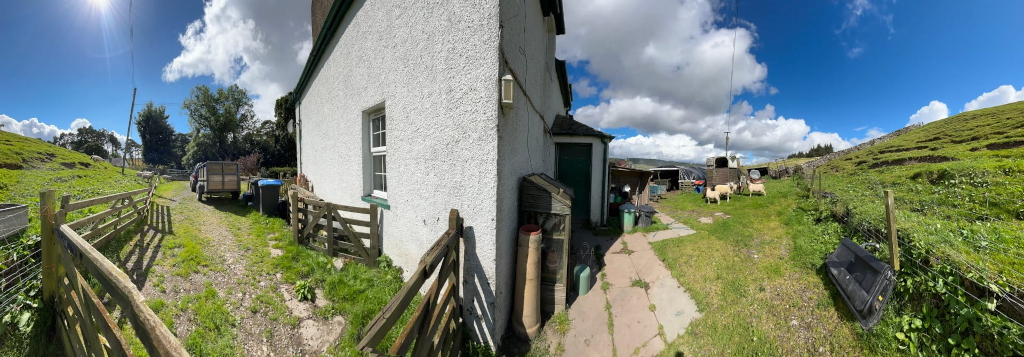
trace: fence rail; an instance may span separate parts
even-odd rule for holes
[[[97,295],[82,276],[81,269],[87,271],[111,298],[130,323],[149,354],[156,356],[188,356],[181,344],[147,305],[145,300],[125,273],[96,250],[147,216],[155,186],[71,203],[69,194],[61,197],[61,210],[55,210],[56,204],[54,190],[43,191],[40,195],[43,271],[42,287],[44,302],[54,302],[57,310],[56,323],[58,335],[66,353],[81,356],[132,356],[131,351],[121,331]],[[108,208],[72,222],[65,222],[70,212],[109,204]],[[98,238],[91,243],[89,238]]]
[[[332,257],[339,257],[359,262],[368,266],[377,266],[377,259],[380,255],[379,241],[378,210],[375,203],[366,208],[342,205],[324,201],[311,192],[294,185],[289,187],[289,197],[290,215],[293,238],[296,243],[302,244]]]
[[[458,356],[462,340],[461,327],[462,298],[459,290],[461,285],[460,270],[460,244],[462,237],[462,221],[457,210],[452,209],[449,216],[449,228],[422,257],[412,276],[382,310],[362,331],[363,339],[357,344],[357,348],[366,353],[373,355],[406,356],[410,353],[414,356]],[[407,324],[403,327],[399,336],[387,353],[376,350],[378,346],[408,308],[421,287],[439,268],[440,270]]]

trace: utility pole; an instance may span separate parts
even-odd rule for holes
[[[728,154],[729,140],[729,136],[730,132],[728,131],[724,133],[726,134],[725,150],[725,155],[728,159],[729,156]]]
[[[137,88],[133,88],[133,94],[130,111],[129,118],[126,140],[125,144],[126,150],[123,150],[122,155],[122,165],[121,172],[123,176],[125,171],[125,170],[128,141],[130,138],[130,136],[134,111],[134,104],[136,96]]]

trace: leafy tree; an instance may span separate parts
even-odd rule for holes
[[[179,168],[179,169],[184,168],[183,160],[187,152],[187,147],[191,140],[187,134],[183,133],[174,133],[173,146],[172,154],[173,158],[172,162],[172,166]]]
[[[174,164],[173,146],[175,133],[168,121],[169,117],[166,113],[166,107],[162,105],[157,106],[151,101],[146,103],[142,109],[137,115],[136,124],[140,139],[142,148],[142,157],[145,164],[152,165],[169,165]]]
[[[105,129],[97,130],[90,126],[78,128],[75,132],[67,132],[59,134],[52,139],[51,143],[72,150],[84,153],[90,155],[95,155],[105,159],[110,157],[111,152],[116,152],[120,150],[121,146],[115,135]]]
[[[182,108],[188,115],[191,142],[188,144],[184,160],[188,167],[198,162],[212,159],[231,160],[243,154],[244,148],[243,135],[255,128],[257,118],[253,110],[253,104],[246,91],[236,85],[212,91],[208,86],[198,85],[190,91],[190,96],[182,103]]]
[[[126,141],[124,149],[126,154],[126,157],[130,162],[135,160],[141,156],[142,146],[137,142],[133,139],[129,138]]]
[[[794,158],[811,158],[818,157],[833,153],[834,151],[832,144],[828,144],[824,145],[818,144],[807,152],[800,151],[794,154],[789,155],[787,158],[791,159]]]

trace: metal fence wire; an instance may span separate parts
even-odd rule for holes
[[[24,217],[24,214],[9,214],[0,217],[0,319],[14,311],[19,310],[28,297],[35,294],[40,287],[41,271],[41,253],[38,235],[30,236],[23,232],[29,225],[25,223],[18,223],[19,215]]]
[[[945,280],[944,285],[952,287],[947,294],[964,293],[970,303],[995,305],[991,316],[1024,329],[1024,270],[1019,268],[1024,260],[1024,247],[1013,243],[1024,239],[1024,224],[987,209],[988,205],[976,204],[967,209],[936,200],[935,196],[901,198],[897,191],[894,195],[897,221],[897,237],[901,274],[907,274],[935,284],[946,275],[935,270],[949,270],[959,277],[959,285]],[[809,173],[799,179],[810,199],[817,201],[820,216],[830,216],[855,235],[866,241],[877,243],[885,250],[878,255],[882,260],[888,260],[890,239],[886,226],[868,217],[884,217],[885,204],[884,183],[871,184],[859,190],[846,190],[837,194],[828,191],[828,180],[821,180],[819,174]],[[915,224],[916,234],[900,231],[901,222],[916,223],[916,217],[941,217],[941,223]],[[1020,337],[1010,334],[1006,337],[1017,342],[1015,353],[1021,354],[1024,343]],[[849,207],[850,202],[878,202],[864,207]],[[1003,200],[994,193],[988,193],[986,199]],[[922,252],[913,256],[904,247]],[[903,209],[915,211],[908,214]],[[965,200],[962,196],[954,200]]]

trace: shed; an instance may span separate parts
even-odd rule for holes
[[[667,191],[671,191],[679,189],[679,182],[681,179],[681,168],[677,166],[663,166],[651,169],[653,178],[657,182],[664,179]]]
[[[747,168],[746,171],[748,176],[751,171],[758,171],[760,175],[760,177],[765,178],[769,177],[770,171],[768,166],[759,166],[761,167],[757,167]]]
[[[652,171],[629,168],[609,166],[609,181],[615,192],[619,192],[625,185],[630,185],[630,196],[634,202],[633,203],[637,206],[649,204],[650,191],[649,184],[654,174]],[[614,203],[610,203],[610,208],[608,211],[610,216],[617,215],[617,207]]]

